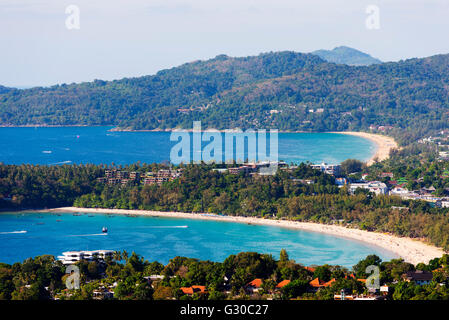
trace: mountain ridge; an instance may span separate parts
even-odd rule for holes
[[[0,125],[112,125],[124,128],[147,130],[175,128],[191,128],[192,121],[201,120],[204,128],[275,128],[286,131],[325,131],[368,130],[373,126],[383,126],[404,131],[411,127],[412,135],[448,127],[447,114],[449,107],[449,54],[362,66],[351,66],[326,62],[316,55],[286,51],[264,53],[256,56],[242,57],[232,57],[221,55],[209,60],[189,62],[177,67],[160,71],[153,75],[109,81],[98,80],[76,84],[63,84],[47,88],[15,89],[0,87]]]

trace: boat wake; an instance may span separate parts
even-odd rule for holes
[[[69,164],[73,162],[71,160],[67,160],[67,161],[58,162],[49,164],[52,165],[56,165],[65,164]]]
[[[179,226],[141,226],[138,228],[188,228],[188,226],[186,225],[183,225]]]
[[[22,231],[18,231],[4,232],[0,232],[0,234],[20,234],[27,233],[27,231],[23,230]]]
[[[69,235],[69,237],[82,237],[97,236],[107,236],[107,233],[100,233],[98,234],[91,234],[75,235]]]

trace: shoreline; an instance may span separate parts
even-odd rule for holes
[[[252,224],[281,227],[325,234],[344,238],[361,242],[384,250],[390,252],[406,261],[415,265],[421,262],[428,263],[431,259],[440,257],[445,253],[442,249],[415,239],[396,236],[384,233],[372,232],[340,226],[322,224],[310,222],[303,222],[288,220],[281,220],[267,219],[252,217],[230,216],[223,216],[206,213],[198,214],[178,212],[166,212],[146,210],[138,210],[116,209],[92,208],[63,207],[43,210],[25,210],[21,212],[68,212],[66,213],[76,212],[132,215],[195,219],[201,219],[205,220]]]
[[[379,162],[388,159],[391,148],[392,149],[398,148],[397,142],[391,137],[379,134],[368,133],[364,132],[329,132],[331,133],[342,134],[356,136],[367,139],[374,143],[377,147],[376,151],[367,162],[367,165],[371,165],[374,164],[374,160],[377,158]]]

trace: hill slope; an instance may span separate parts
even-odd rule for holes
[[[333,50],[318,50],[311,53],[317,55],[324,60],[330,62],[355,66],[365,66],[373,64],[378,64],[383,62],[378,59],[371,57],[370,55],[349,47],[343,46],[334,48]]]
[[[290,52],[276,52],[241,58],[234,58],[222,55],[208,61],[197,61],[159,72],[155,75],[111,81],[103,81],[20,90],[1,87],[0,93],[0,125],[116,125],[123,128],[142,129],[191,128],[193,120],[201,120],[204,128],[277,128],[281,130],[321,131],[366,130],[372,125],[391,126],[398,129],[413,128],[412,134],[448,127],[449,95],[449,55],[440,55],[426,58],[358,67],[329,63],[315,55]]]

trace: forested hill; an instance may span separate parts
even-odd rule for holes
[[[376,64],[383,63],[378,59],[374,58],[368,54],[352,48],[344,46],[334,48],[333,50],[318,50],[311,52],[314,54],[329,62],[358,66]]]
[[[329,63],[315,55],[290,52],[276,52],[241,58],[234,58],[222,55],[206,61],[197,61],[159,72],[155,75],[111,81],[96,80],[92,82],[22,90],[0,87],[0,125],[116,125],[123,128],[138,129],[172,128],[177,127],[192,128],[192,120],[202,120],[203,127],[224,128],[277,128],[282,130],[324,131],[357,130],[367,130],[371,125],[393,127],[398,129],[413,128],[409,134],[419,135],[424,132],[448,127],[449,95],[449,55],[439,55],[426,58],[358,67]]]

